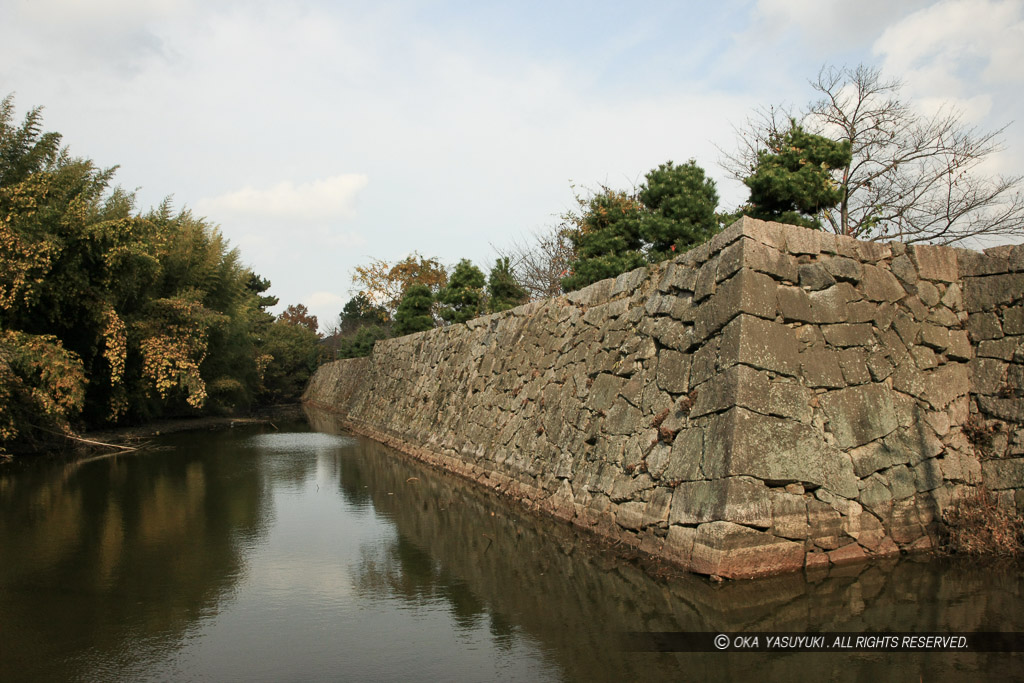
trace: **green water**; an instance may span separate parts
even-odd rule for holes
[[[472,486],[409,462],[383,445],[339,433],[326,415],[312,415],[317,432],[304,424],[167,435],[146,452],[81,461],[24,463],[0,468],[0,681],[587,680],[793,680],[1012,680],[1024,671],[1021,654],[796,653],[629,653],[623,646],[625,631],[1024,631],[1024,580],[1017,569],[964,562],[902,562],[852,568],[812,583],[800,576],[720,584],[689,576],[658,583],[633,566],[595,552],[567,526],[522,513]]]

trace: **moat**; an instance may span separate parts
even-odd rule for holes
[[[1013,679],[1023,669],[1020,653],[631,653],[624,645],[624,632],[931,632],[1024,631],[1024,578],[1017,567],[925,558],[850,566],[811,581],[802,574],[717,584],[696,575],[656,581],[631,564],[601,552],[571,526],[528,514],[473,485],[411,462],[381,444],[341,433],[326,415],[313,415],[313,427],[301,422],[165,435],[138,453],[84,460],[21,463],[0,468],[0,680],[569,680],[790,678],[796,671],[828,680],[916,680]]]

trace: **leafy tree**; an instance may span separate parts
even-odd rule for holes
[[[647,211],[644,215],[641,226],[641,234],[647,245],[647,257],[650,262],[656,262],[670,257],[673,252],[681,252],[708,239],[719,230],[715,215],[719,199],[714,181],[706,177],[704,171],[693,159],[685,164],[677,166],[670,161],[649,172],[637,196]]]
[[[879,70],[861,65],[854,68],[824,67],[810,86],[821,96],[795,117],[804,130],[850,145],[851,159],[832,173],[841,197],[834,207],[823,209],[823,222],[830,231],[866,239],[896,239],[907,242],[952,244],[977,236],[1020,236],[1024,222],[1024,202],[1020,177],[992,176],[981,172],[986,161],[1003,147],[1000,139],[1005,128],[987,132],[964,126],[961,113],[948,105],[931,115],[924,115],[901,95],[901,82],[883,79]],[[790,128],[791,114],[783,109],[760,109],[740,132],[740,150],[725,156],[723,163],[734,177],[741,180],[757,168],[758,155]]]
[[[462,259],[456,266],[447,285],[438,292],[437,300],[440,304],[440,317],[450,323],[461,323],[480,315],[484,309],[484,291],[485,279],[482,271],[466,259]]]
[[[316,315],[310,315],[307,306],[300,304],[289,305],[278,317],[279,320],[290,323],[303,326],[315,333],[318,333],[319,325]]]
[[[793,120],[790,129],[781,134],[773,134],[768,141],[769,148],[758,153],[756,168],[744,181],[750,189],[750,208],[748,214],[756,218],[817,228],[821,227],[818,214],[838,204],[842,198],[842,190],[832,177],[833,171],[849,164],[851,158],[849,141],[836,142],[825,137],[808,133]]]
[[[425,330],[431,329],[435,326],[432,311],[434,300],[430,289],[424,285],[416,284],[408,288],[399,305],[396,314],[394,329],[395,336],[402,336]]]
[[[401,299],[408,287],[415,284],[422,284],[427,286],[434,292],[445,286],[448,278],[446,270],[440,262],[433,258],[425,258],[415,252],[393,265],[383,260],[376,259],[366,266],[356,266],[353,282],[358,288],[360,293],[374,304],[382,306],[387,312],[389,318],[393,316]]]
[[[31,110],[20,126],[13,123],[13,102],[8,96],[0,104],[0,397],[5,403],[0,423],[0,443],[33,439],[35,428],[63,430],[80,419],[90,425],[207,409],[224,410],[247,406],[259,393],[262,374],[280,360],[263,350],[273,318],[263,309],[277,300],[264,294],[270,283],[241,266],[239,257],[215,227],[185,211],[173,212],[168,201],[143,216],[135,212],[133,195],[110,186],[114,169],[98,169],[87,159],[74,158],[60,148],[60,135],[41,132],[39,109]]]
[[[264,373],[264,400],[277,402],[294,400],[300,396],[319,363],[319,334],[305,322],[297,322],[282,315],[269,327],[266,340],[262,347],[263,351],[273,357],[273,361],[268,364]]]
[[[518,284],[512,272],[509,257],[497,258],[495,264],[489,273],[487,286],[488,302],[488,309],[492,312],[504,311],[522,304],[528,300],[528,295],[525,289]]]

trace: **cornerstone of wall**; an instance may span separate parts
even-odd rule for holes
[[[998,247],[982,253],[944,247],[870,242],[746,218],[675,260],[593,284],[582,290],[461,324],[379,342],[369,358],[339,361],[319,368],[303,400],[339,414],[347,427],[520,500],[526,504],[699,573],[739,579],[852,562],[934,547],[943,510],[971,489],[984,485],[1001,507],[1024,509],[1024,246]]]

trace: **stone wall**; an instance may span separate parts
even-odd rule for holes
[[[342,361],[321,368],[307,389],[306,401],[337,411],[350,428],[519,499],[525,503],[703,574],[740,578],[834,565],[933,547],[942,510],[966,490],[984,484],[1003,506],[1024,509],[1024,347],[1024,247],[1001,247],[984,254],[942,247],[873,243],[745,218],[707,243],[669,262],[602,281],[577,292],[445,328],[379,342],[370,358]]]

